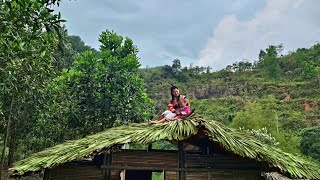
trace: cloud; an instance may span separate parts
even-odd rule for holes
[[[276,45],[283,43],[286,51],[292,51],[302,47],[310,47],[318,41],[320,36],[320,21],[318,21],[320,13],[317,9],[320,5],[320,1],[314,0],[310,0],[306,1],[302,0],[268,0],[264,8],[257,12],[252,19],[243,20],[239,20],[236,15],[231,15],[225,16],[213,30],[212,35],[207,41],[204,49],[201,51],[196,64],[203,66],[210,66],[217,70],[226,67],[228,64],[245,59],[252,61],[257,60],[260,49],[265,49],[269,45]]]

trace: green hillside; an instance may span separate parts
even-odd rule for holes
[[[320,127],[320,44],[317,44],[309,49],[299,49],[286,55],[279,55],[283,46],[270,46],[265,50],[261,50],[259,56],[259,61],[252,63],[244,61],[234,63],[219,71],[211,72],[209,67],[201,67],[195,66],[181,67],[181,62],[177,59],[173,60],[173,64],[160,67],[141,69],[139,74],[145,81],[148,94],[153,100],[157,102],[157,112],[160,113],[165,109],[170,96],[169,92],[170,84],[174,84],[180,87],[180,92],[187,95],[196,111],[210,119],[214,119],[223,123],[229,126],[253,131],[258,130],[271,133],[271,137],[274,137],[279,147],[289,152],[300,153],[300,146],[301,132],[310,127]],[[320,156],[316,153],[313,153],[315,158]]]

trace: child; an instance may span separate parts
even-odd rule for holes
[[[190,114],[190,105],[188,99],[186,99],[185,95],[184,97],[179,99],[178,104],[179,102],[179,108],[174,112],[176,112],[176,116],[173,118],[172,118],[173,120],[180,119],[189,114]]]

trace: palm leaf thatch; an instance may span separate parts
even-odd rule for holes
[[[68,162],[86,157],[90,157],[97,154],[111,150],[115,145],[119,145],[127,143],[139,143],[146,144],[161,140],[179,141],[184,140],[192,136],[197,134],[201,127],[210,140],[220,145],[232,153],[260,161],[267,162],[270,167],[275,167],[284,173],[289,173],[292,177],[297,178],[320,179],[320,169],[319,165],[296,156],[291,155],[271,146],[262,143],[251,136],[233,129],[228,128],[221,124],[214,121],[206,121],[201,117],[196,114],[181,121],[176,121],[155,125],[148,125],[143,123],[139,124],[133,124],[112,128],[107,130],[78,140],[68,141],[64,143],[34,154],[27,158],[17,162],[14,165],[10,170],[13,175],[23,175],[29,172],[33,172],[52,167]]]

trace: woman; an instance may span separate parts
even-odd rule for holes
[[[161,114],[161,116],[155,121],[149,121],[149,124],[157,124],[172,120],[181,119],[182,117],[187,115],[190,114],[190,104],[188,100],[185,96],[181,95],[180,94],[178,87],[172,85],[170,89],[171,94],[171,98],[168,105],[168,110],[167,110]]]

